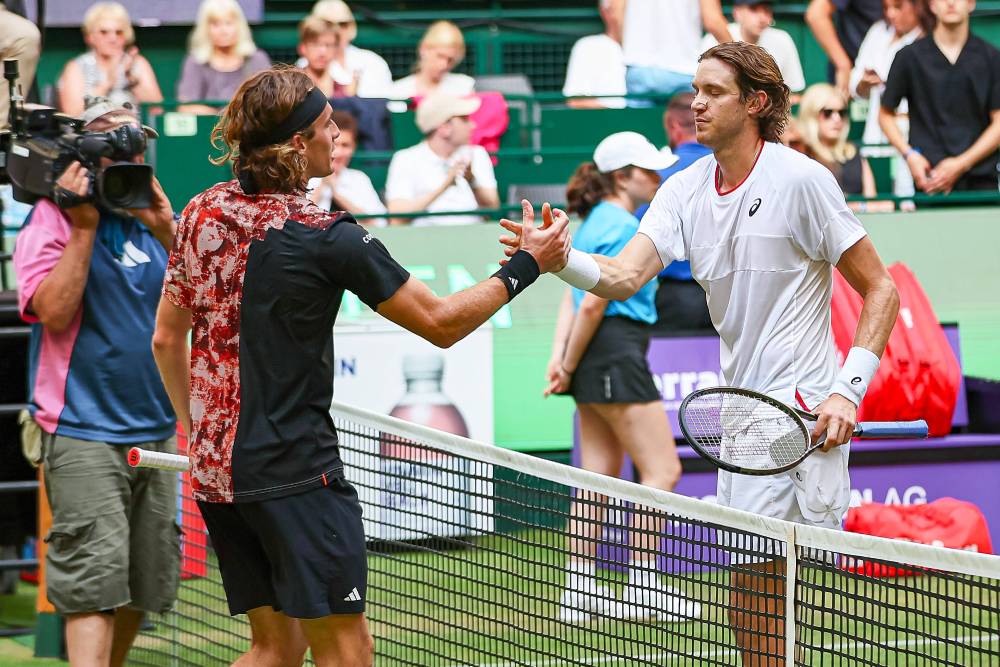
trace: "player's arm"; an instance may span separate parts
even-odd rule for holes
[[[469,288],[445,297],[438,297],[422,282],[411,277],[389,298],[378,304],[376,311],[381,315],[440,347],[449,347],[466,336],[484,323],[498,310],[529,285],[542,273],[555,271],[564,267],[569,249],[568,217],[564,214],[553,217],[547,204],[542,213],[546,221],[539,229],[534,226],[534,211],[526,200],[523,204],[524,222],[520,224],[521,242],[518,252],[493,276]]]
[[[421,281],[411,277],[393,296],[378,305],[377,313],[427,340],[438,347],[447,348],[459,341],[484,323],[510,299],[508,291],[501,281],[492,277],[464,290],[445,297],[438,297]]]
[[[852,348],[834,383],[831,396],[816,408],[817,420],[813,432],[814,439],[826,431],[827,439],[823,446],[824,452],[848,441],[854,428],[857,408],[869,383],[877,370],[880,358],[884,352],[898,312],[899,298],[894,282],[877,253],[869,237],[865,236],[843,252],[836,267],[848,282],[863,298],[863,307],[856,330]]]
[[[880,358],[884,352],[898,313],[899,297],[893,280],[879,256],[869,237],[865,236],[842,254],[836,268],[854,289],[862,296],[864,303],[852,346],[864,348]]]
[[[157,310],[156,325],[152,340],[152,351],[165,388],[176,415],[186,435],[190,437],[191,431],[190,400],[190,355],[188,343],[188,335],[192,327],[191,310],[177,306],[162,296]]]

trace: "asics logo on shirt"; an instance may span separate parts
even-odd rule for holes
[[[138,248],[130,241],[126,241],[123,246],[123,253],[121,257],[116,260],[125,267],[131,268],[151,261],[150,256]]]
[[[757,211],[761,204],[761,198],[756,198],[752,204],[749,210],[749,216],[752,217]]]

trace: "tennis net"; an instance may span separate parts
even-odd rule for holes
[[[621,665],[1000,665],[1000,557],[796,525],[725,508],[480,443],[337,403],[333,409],[349,480],[356,486],[362,503],[369,553],[367,613],[376,643],[376,665],[490,666]],[[131,662],[155,665],[226,665],[249,646],[246,620],[228,617],[221,583],[193,505],[186,501],[185,577],[176,611],[154,619],[154,628],[140,635]]]

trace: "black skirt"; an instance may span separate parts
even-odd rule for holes
[[[569,393],[579,403],[646,403],[662,399],[652,379],[646,357],[650,339],[650,326],[625,317],[612,316],[604,318],[589,344],[572,378]]]

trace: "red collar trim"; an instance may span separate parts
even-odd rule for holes
[[[763,151],[765,141],[762,138],[754,160],[749,171],[739,183],[730,189],[724,192],[720,190],[721,180],[720,168],[717,162],[715,173],[714,182],[716,191],[719,196],[724,196],[733,192],[743,185],[752,173]]]

